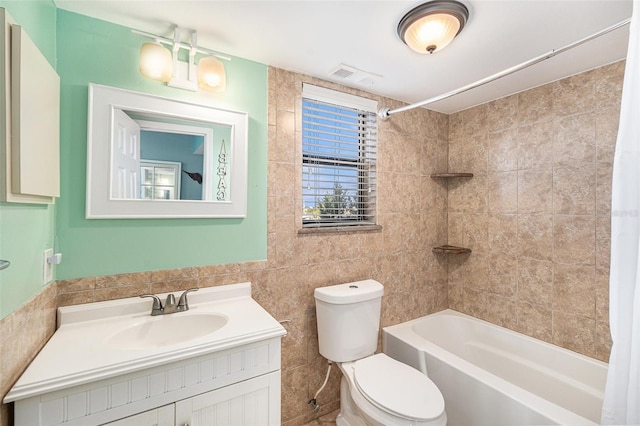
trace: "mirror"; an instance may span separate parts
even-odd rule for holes
[[[158,117],[154,117],[120,109],[114,109],[114,129],[112,144],[117,148],[112,150],[111,189],[111,199],[144,199],[229,201],[228,178],[230,171],[230,156],[227,151],[231,133],[231,126],[216,125],[204,126],[177,120],[167,121],[157,121]],[[129,146],[126,140],[117,140],[122,137],[129,137],[132,142]]]
[[[107,218],[151,218],[246,217],[247,136],[248,114],[218,109],[207,106],[94,84],[89,84],[87,191],[86,217],[90,219]]]

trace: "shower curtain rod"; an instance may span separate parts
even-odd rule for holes
[[[631,17],[618,23],[590,35],[577,41],[534,58],[475,82],[443,94],[416,103],[393,109],[386,108],[382,108],[378,111],[378,115],[382,120],[386,120],[393,114],[403,112],[430,104],[453,96],[467,91],[491,82],[536,64],[551,58],[557,55],[617,29],[630,23]]]

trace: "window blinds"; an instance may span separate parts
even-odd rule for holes
[[[302,107],[302,165],[303,223],[304,227],[321,226],[346,226],[375,224],[376,208],[376,148],[377,144],[376,107],[364,109],[355,108],[352,101],[348,107],[339,103],[338,96],[335,102],[326,102],[331,99],[324,95],[322,101],[307,96],[317,97],[305,90],[303,94]],[[355,106],[364,106],[362,101]]]

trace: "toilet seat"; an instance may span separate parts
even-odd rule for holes
[[[401,418],[423,422],[433,420],[442,416],[444,412],[444,399],[436,385],[425,375],[411,367],[393,359],[381,353],[356,361],[353,366],[354,381],[358,390],[367,401],[378,408]]]

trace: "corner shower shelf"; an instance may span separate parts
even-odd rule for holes
[[[449,245],[443,245],[441,246],[433,247],[431,251],[435,253],[450,254],[460,254],[471,253],[472,250],[468,248],[461,247]]]
[[[473,177],[473,173],[434,173],[429,176],[432,178],[452,178],[469,177]]]
[[[0,260],[0,270],[2,270],[8,268],[10,266],[10,262],[5,260]]]

